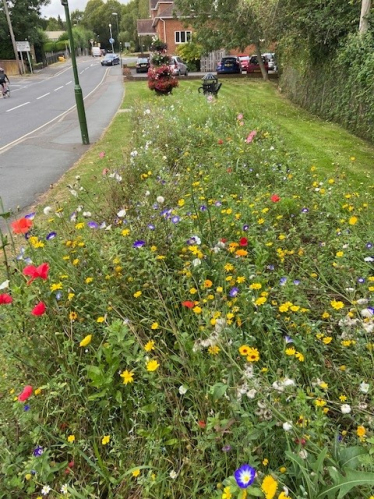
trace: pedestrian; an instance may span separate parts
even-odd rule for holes
[[[2,92],[3,96],[7,91],[8,89],[6,83],[7,80],[8,84],[10,83],[9,79],[5,71],[1,66],[0,69],[0,84],[2,88]]]

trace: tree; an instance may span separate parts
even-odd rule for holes
[[[359,32],[362,34],[367,32],[369,27],[369,18],[371,7],[371,0],[362,0],[361,11],[360,17]]]

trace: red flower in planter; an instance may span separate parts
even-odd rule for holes
[[[4,294],[0,294],[0,305],[4,304],[8,304],[12,303],[13,299],[9,294],[5,293]]]
[[[15,234],[23,234],[27,233],[32,226],[32,221],[30,220],[25,218],[21,218],[21,219],[16,220],[11,223],[11,226]]]
[[[27,400],[32,394],[33,393],[33,389],[31,385],[26,385],[20,395],[18,396],[18,400],[21,402],[23,402]]]
[[[30,265],[24,268],[23,273],[24,275],[32,277],[31,278],[27,284],[29,284],[34,280],[38,278],[45,280],[49,277],[48,276],[49,267],[48,263],[44,263],[37,267]]]
[[[35,306],[31,312],[32,315],[36,316],[40,316],[44,314],[46,310],[46,307],[44,303],[42,301]]]

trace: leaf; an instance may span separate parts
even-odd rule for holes
[[[346,477],[341,477],[340,481],[323,489],[321,493],[317,497],[317,499],[323,498],[333,493],[339,492],[336,499],[342,499],[345,495],[349,493],[351,489],[360,486],[366,485],[370,486],[374,486],[374,474],[369,472],[347,471]]]
[[[248,487],[250,488],[246,489],[249,496],[262,497],[263,497],[263,493],[260,488],[256,487]]]
[[[105,378],[104,374],[100,368],[96,366],[87,366],[86,370],[87,372],[88,377],[90,378],[92,382],[91,384],[96,387],[100,387],[104,385],[105,385]]]
[[[214,400],[218,400],[218,399],[222,398],[226,391],[228,387],[228,385],[221,383],[217,383],[210,388],[210,393],[213,397]]]
[[[360,464],[359,456],[367,454],[367,452],[364,448],[357,446],[352,446],[354,447],[349,447],[341,450],[339,454],[339,463],[341,468],[345,468],[354,469]]]
[[[2,212],[4,213],[0,213],[0,217],[4,219],[9,219],[11,215],[11,212]]]

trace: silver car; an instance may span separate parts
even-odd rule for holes
[[[177,76],[183,75],[188,76],[188,70],[187,66],[179,56],[171,56],[170,59],[170,68],[172,75]]]

